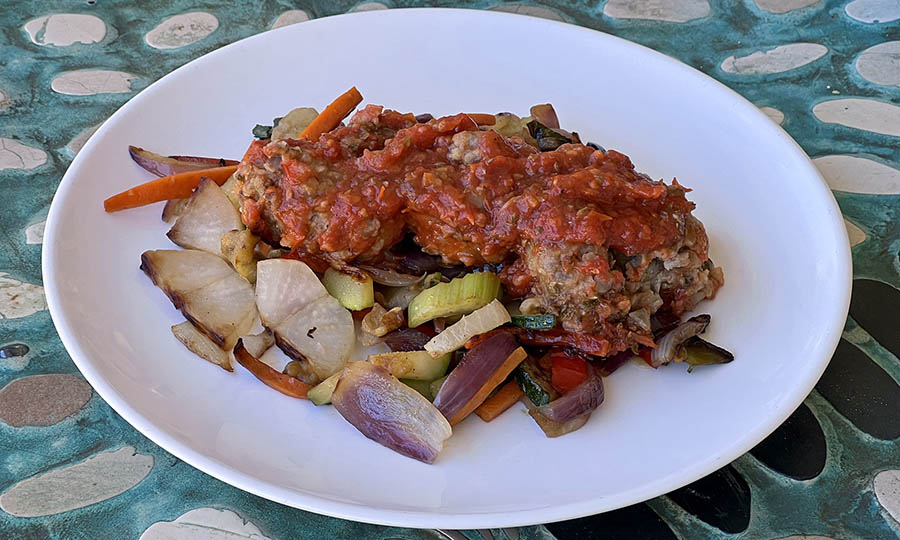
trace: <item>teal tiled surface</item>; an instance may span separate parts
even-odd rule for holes
[[[0,12],[0,383],[0,538],[191,538],[186,523],[205,524],[249,537],[288,538],[601,538],[772,539],[811,534],[837,539],[900,537],[900,352],[900,24],[900,3],[895,0],[816,1],[806,0],[613,0],[534,3],[462,2],[291,2],[270,0],[241,4],[221,0],[32,2],[5,2]],[[730,466],[689,487],[626,510],[563,524],[499,531],[416,531],[356,524],[291,509],[242,492],[197,471],[153,444],[121,419],[83,382],[55,333],[42,296],[40,262],[42,224],[55,188],[86,135],[133,95],[173,69],[209,51],[280,24],[362,9],[396,8],[426,5],[516,11],[565,21],[614,34],[669,54],[720,80],[766,110],[813,157],[834,190],[850,230],[855,276],[853,305],[841,345],[826,376],[799,411],[769,439]]]

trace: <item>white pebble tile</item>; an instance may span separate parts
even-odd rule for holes
[[[858,73],[865,79],[875,84],[889,86],[900,86],[900,41],[890,41],[873,46],[863,51],[856,60],[855,66]]]
[[[374,11],[377,10],[382,10],[389,9],[387,5],[381,2],[365,2],[358,5],[351,9],[351,12]]]
[[[57,514],[97,503],[123,493],[136,485],[148,475],[153,465],[153,456],[136,453],[134,447],[125,447],[115,451],[97,454],[82,462],[49,471],[20,481],[0,497],[0,509],[17,517],[35,517]]]
[[[867,23],[886,23],[891,22],[900,18],[900,1],[894,0],[855,0],[846,5],[845,12],[852,18]]]
[[[788,537],[784,537],[776,540],[838,540],[831,537],[822,536],[818,535],[793,535]]]
[[[848,234],[848,238],[850,246],[853,247],[865,241],[866,237],[866,233],[859,227],[848,220],[844,219],[844,223]]]
[[[0,272],[0,319],[12,319],[26,317],[47,308],[43,287],[11,278],[6,272]]]
[[[900,136],[900,106],[872,99],[858,98],[844,98],[821,102],[813,107],[813,113],[820,121],[828,123],[835,123],[852,128],[896,136]]]
[[[764,51],[756,51],[749,55],[740,57],[731,56],[725,59],[721,65],[722,70],[728,73],[743,75],[756,75],[780,73],[794,69],[810,63],[822,57],[828,52],[828,48],[820,44],[812,43],[795,43],[778,46],[772,49]]]
[[[159,49],[173,49],[183,47],[198,42],[215,31],[219,25],[218,19],[212,14],[205,12],[191,12],[169,17],[145,35],[145,41],[152,47]]]
[[[102,19],[92,15],[83,14],[61,13],[40,17],[29,21],[23,26],[31,41],[39,45],[68,46],[78,43],[83,44],[89,44],[102,41],[107,32],[106,26]]]
[[[685,22],[706,17],[710,14],[710,3],[706,0],[610,0],[604,7],[603,13],[608,17],[624,19],[641,19],[674,22]]]
[[[131,91],[131,81],[137,77],[129,73],[119,71],[87,69],[62,73],[52,80],[51,85],[52,90],[62,94],[83,96],[107,93],[126,93]]]
[[[8,169],[19,169],[28,170],[33,169],[47,162],[47,154],[43,150],[26,145],[14,139],[2,137],[0,137],[0,171]]]
[[[786,117],[783,112],[777,109],[772,107],[764,106],[759,109],[777,124],[781,125]]]
[[[853,155],[829,155],[816,158],[812,161],[833,190],[865,194],[900,194],[900,170],[867,158]]]
[[[32,245],[35,244],[42,244],[46,222],[47,221],[41,221],[28,226],[24,231],[26,244]]]
[[[778,14],[781,14],[811,6],[817,4],[819,0],[754,0],[756,5],[763,10]]]
[[[307,12],[303,10],[290,10],[282,13],[275,20],[271,28],[274,29],[298,23],[308,21],[310,18]]]
[[[249,540],[269,540],[253,522],[246,521],[233,511],[205,507],[188,511],[172,521],[162,521],[154,523],[140,536],[139,540],[211,540],[218,539]]]
[[[90,138],[100,126],[100,124],[93,126],[86,129],[74,137],[66,146],[66,150],[73,156],[77,155]]]
[[[873,482],[873,486],[878,502],[888,513],[895,521],[900,522],[900,470],[887,470],[881,472],[876,475]]]
[[[557,12],[551,9],[539,6],[516,4],[504,4],[491,9],[496,11],[512,13],[565,22],[564,17]]]

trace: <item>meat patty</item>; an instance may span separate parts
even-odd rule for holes
[[[236,174],[244,221],[251,230],[298,253],[317,256],[336,264],[363,262],[376,265],[393,245],[410,232],[424,252],[440,256],[445,264],[498,265],[508,295],[534,297],[546,312],[558,315],[565,329],[593,333],[609,339],[611,352],[651,341],[649,316],[665,305],[678,315],[693,308],[698,301],[713,297],[723,282],[723,274],[708,258],[706,232],[691,212],[694,207],[677,181],[666,184],[636,172],[628,157],[614,151],[601,151],[579,144],[566,144],[553,151],[540,152],[520,137],[504,137],[493,131],[480,129],[464,114],[418,123],[413,116],[368,105],[344,126],[322,136],[316,141],[279,140],[254,142]]]

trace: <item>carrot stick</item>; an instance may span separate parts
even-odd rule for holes
[[[483,421],[490,422],[511,407],[519,400],[523,393],[519,386],[516,382],[512,380],[508,382],[478,407],[475,412]]]
[[[492,125],[496,123],[496,119],[495,115],[491,114],[481,113],[467,113],[466,115],[478,125]]]
[[[112,212],[141,206],[153,203],[172,199],[189,197],[205,176],[222,185],[237,170],[238,165],[184,172],[159,178],[131,188],[104,200],[104,207],[107,212]]]
[[[243,346],[242,340],[239,339],[234,350],[235,359],[244,367],[262,382],[271,387],[288,396],[298,398],[306,398],[307,393],[312,387],[312,386],[298,379],[277,371],[268,365],[252,356]]]
[[[355,87],[353,87],[341,95],[330,104],[302,131],[299,138],[311,140],[316,140],[321,135],[337,127],[340,123],[362,100],[362,96]]]

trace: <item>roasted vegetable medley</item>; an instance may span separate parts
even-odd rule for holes
[[[685,317],[699,302],[713,297],[724,282],[723,272],[708,259],[706,235],[680,185],[655,182],[634,170],[627,158],[561,129],[552,105],[535,105],[526,119],[511,114],[405,115],[369,106],[343,124],[362,99],[354,87],[322,111],[302,107],[251,131],[256,139],[243,161],[187,156],[162,156],[137,147],[128,148],[136,164],[160,178],[108,198],[104,207],[110,212],[166,200],[162,218],[172,225],[167,237],[182,249],[146,251],[140,267],[187,319],[171,331],[191,352],[230,372],[235,361],[264,383],[286,395],[333,408],[365,436],[408,457],[432,464],[452,430],[473,413],[488,423],[520,402],[548,438],[580,429],[604,400],[604,379],[630,360],[655,368],[678,362],[694,367],[733,361],[732,353],[699,337],[711,323],[709,314]],[[356,193],[366,193],[370,183],[374,199],[356,200]],[[352,221],[353,234],[341,230]]]

